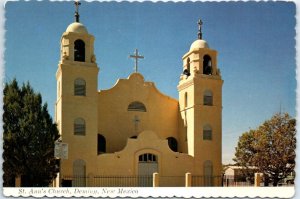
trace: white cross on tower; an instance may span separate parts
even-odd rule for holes
[[[145,57],[138,54],[138,49],[135,49],[135,54],[133,55],[128,56],[131,58],[134,58],[135,60],[135,73],[137,73],[138,69],[138,59],[142,59]]]
[[[135,115],[133,120],[135,127],[135,132],[137,135],[138,128],[138,124],[140,121],[137,115]]]

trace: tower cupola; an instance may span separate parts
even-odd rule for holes
[[[204,40],[203,41],[202,34],[203,34],[202,31],[202,27],[203,23],[202,20],[199,20],[198,23],[198,36],[197,40],[195,40],[192,44],[190,48],[190,51],[193,51],[195,49],[205,48],[209,48],[209,47],[208,43]]]
[[[81,5],[81,3],[77,1],[75,2],[74,3],[76,9],[75,12],[75,22],[71,24],[67,27],[66,32],[71,32],[84,34],[88,34],[88,32],[86,28],[83,24],[79,22],[80,15],[79,14],[79,5]]]
[[[80,2],[77,1],[73,4],[75,4],[75,22],[71,23],[63,34],[61,40],[61,61],[62,63],[69,62],[73,64],[92,64],[96,63],[96,57],[94,54],[94,36],[90,34],[89,34],[87,29],[83,24],[79,22],[79,17],[80,17],[78,9],[79,9]]]
[[[220,76],[220,72],[218,68],[217,67],[217,51],[214,50],[209,47],[208,42],[205,41],[202,37],[203,33],[202,32],[202,27],[203,23],[201,19],[198,22],[198,35],[197,33],[198,38],[192,43],[188,52],[184,55],[182,59],[183,61],[183,73],[180,78],[181,80],[186,79],[191,76],[192,78],[200,76],[198,75],[203,75],[207,76],[214,77]]]
[[[88,34],[87,28],[81,23],[77,22],[74,22],[70,24],[67,28],[65,32],[70,32],[84,34]]]
[[[198,40],[195,40],[192,44],[190,48],[190,51],[197,50],[195,49],[209,48],[209,47],[208,43],[204,40],[200,39],[196,39]]]

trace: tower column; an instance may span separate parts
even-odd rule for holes
[[[58,94],[55,109],[56,117],[55,119],[58,125],[61,136],[62,142],[68,144],[68,158],[61,161],[61,165],[60,176],[62,181],[70,181],[67,176],[80,175],[86,176],[90,173],[95,173],[94,169],[96,168],[95,158],[98,154],[97,142],[98,130],[98,75],[99,69],[95,61],[94,50],[94,36],[89,34],[85,26],[79,22],[79,15],[78,10],[79,2],[75,2],[76,9],[75,14],[75,22],[71,23],[61,37],[61,54],[56,75]],[[79,167],[81,168],[78,175]]]
[[[198,38],[192,43],[188,52],[182,57],[183,65],[183,73],[181,76],[178,86],[180,111],[181,113],[181,118],[184,122],[187,130],[183,129],[183,133],[186,133],[187,139],[187,153],[195,158],[195,168],[197,168],[195,172],[199,175],[212,175],[214,176],[221,175],[222,161],[222,86],[223,82],[217,64],[217,51],[210,48],[207,42],[202,37],[202,26],[203,22],[199,20]]]

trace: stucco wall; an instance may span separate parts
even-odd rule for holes
[[[150,153],[156,155],[158,158],[158,171],[161,176],[184,176],[186,172],[194,173],[193,161],[192,157],[184,153],[174,152],[169,148],[167,140],[163,140],[158,137],[153,131],[144,131],[135,139],[127,139],[127,144],[125,148],[121,151],[113,153],[108,153],[99,155],[96,160],[97,164],[97,168],[94,174],[101,175],[138,175],[138,165],[139,159],[138,159],[141,154]]]
[[[155,131],[160,138],[165,139],[168,137],[175,137],[178,141],[178,101],[160,93],[152,82],[145,82],[143,76],[138,73],[133,73],[126,79],[119,79],[112,89],[100,91],[98,97],[98,133],[102,134],[106,139],[107,143],[107,152],[114,152],[122,150],[125,146],[128,138],[136,136],[141,132],[145,130]],[[135,100],[144,104],[146,108],[146,112],[134,111],[128,111],[128,105]],[[135,124],[134,119],[137,115],[139,122]]]

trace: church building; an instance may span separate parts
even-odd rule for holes
[[[178,74],[178,100],[161,93],[156,87],[155,83],[144,79],[143,75],[136,71],[129,76],[118,79],[113,87],[107,90],[98,90],[98,80],[101,76],[94,52],[94,37],[79,20],[78,7],[80,3],[76,2],[75,22],[70,24],[62,35],[60,43],[60,58],[56,74],[57,86],[57,99],[55,107],[55,118],[61,137],[61,142],[68,144],[68,158],[60,160],[60,172],[59,176],[61,186],[78,186],[82,187],[105,186],[152,186],[153,173],[157,173],[159,186],[185,186],[185,175],[190,172],[192,180],[192,186],[221,186],[222,164],[222,88],[223,83],[217,61],[217,51],[209,47],[208,43],[202,38],[202,21],[198,21],[199,27],[198,37],[182,57],[182,74]],[[144,58],[136,51],[132,58],[136,59],[136,68],[138,59]]]

